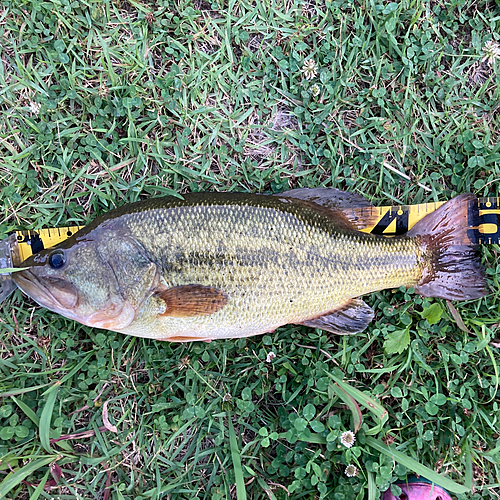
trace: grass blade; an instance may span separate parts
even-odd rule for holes
[[[470,489],[451,480],[423,465],[391,446],[386,445],[381,441],[367,435],[366,440],[366,444],[401,464],[418,475],[422,476],[432,482],[444,488],[452,493],[459,494],[470,492]]]
[[[50,473],[49,469],[44,476],[41,481],[35,489],[33,493],[30,497],[30,500],[37,500],[42,492],[47,481]]]
[[[32,409],[27,405],[13,396],[11,398],[19,407],[30,420],[38,427],[39,427],[40,423],[40,419]]]
[[[467,333],[470,333],[470,331],[465,325],[458,311],[452,303],[448,300],[446,300],[447,305],[450,312],[457,325],[460,329],[461,330]]]
[[[51,420],[54,406],[58,393],[60,382],[57,382],[51,389],[48,396],[40,418],[39,432],[40,436],[40,441],[42,445],[46,451],[51,452],[52,450],[50,444],[50,436]]]
[[[71,379],[82,367],[86,365],[87,362],[93,355],[92,351],[86,355],[84,359],[83,359],[75,366],[60,380],[60,384],[62,384]]]
[[[491,360],[494,371],[495,379],[495,390],[493,395],[488,401],[488,403],[493,401],[496,397],[498,391],[499,385],[499,372],[498,367],[495,356],[492,351],[488,344],[485,348]],[[481,340],[486,340],[486,326],[483,324],[481,327]]]
[[[270,500],[277,500],[277,498],[274,494],[272,490],[270,488],[265,482],[263,478],[259,477],[257,477],[258,484],[260,485],[262,489],[266,494],[269,499]]]
[[[470,446],[468,441],[466,441],[465,450],[465,459],[466,463],[465,478],[465,484],[468,488],[472,490],[474,486],[473,470],[471,453],[470,450]]]
[[[45,383],[47,384],[43,384],[29,387],[21,389],[11,389],[5,392],[0,394],[0,397],[6,397],[16,395],[23,394],[37,390],[41,388],[47,387],[51,383]]]
[[[354,398],[350,395],[336,383],[330,385],[333,391],[348,407],[352,413],[354,424],[354,432],[357,433],[361,427],[362,419],[362,415],[359,406]]]
[[[32,461],[22,468],[7,476],[5,480],[0,484],[0,499],[4,498],[9,492],[19,484],[27,477],[40,468],[45,466],[49,464],[58,457],[54,455],[40,459]]]
[[[344,382],[330,373],[325,371],[330,378],[344,391],[354,399],[358,403],[370,411],[376,418],[376,422],[378,419],[378,425],[366,432],[369,435],[377,434],[388,419],[388,412],[376,399],[372,398],[365,393]]]
[[[235,474],[236,486],[237,500],[247,500],[246,492],[240,454],[237,443],[236,435],[231,418],[229,415],[228,419],[228,423],[231,453],[233,461],[234,470]]]
[[[375,481],[373,473],[367,471],[368,487],[368,500],[378,500],[379,495],[378,492]]]

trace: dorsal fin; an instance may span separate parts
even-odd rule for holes
[[[274,196],[285,198],[291,198],[305,201],[317,205],[326,209],[344,222],[348,228],[360,231],[368,227],[372,227],[377,219],[377,214],[373,205],[362,196],[358,194],[346,192],[333,188],[300,188],[281,193],[275,194]]]
[[[291,197],[305,200],[313,202],[319,205],[325,206],[329,208],[341,208],[364,207],[370,207],[374,206],[361,195],[354,193],[347,192],[334,188],[328,188],[322,187],[320,188],[299,188],[276,194],[273,196],[286,197]]]
[[[167,288],[161,285],[154,294],[165,302],[166,309],[162,316],[181,317],[201,316],[213,314],[223,308],[228,303],[228,296],[221,290],[214,287],[197,284],[191,284]]]

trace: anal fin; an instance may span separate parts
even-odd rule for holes
[[[166,309],[161,316],[182,317],[204,316],[212,314],[223,308],[228,302],[228,296],[221,290],[214,287],[195,284],[191,284],[167,288],[160,287],[154,294],[165,302]]]
[[[365,302],[360,299],[351,299],[340,308],[324,315],[301,322],[300,324],[310,327],[317,328],[328,331],[332,333],[342,335],[358,333],[364,331],[374,316],[374,312]]]

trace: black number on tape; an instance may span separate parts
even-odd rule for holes
[[[396,221],[396,230],[394,234],[399,235],[405,234],[409,228],[409,209],[405,207],[391,209],[385,213],[381,220],[377,224],[371,231],[372,234],[382,235],[384,232],[395,219]]]
[[[478,208],[476,202],[470,202],[468,209],[468,223],[469,229],[467,230],[467,234],[472,243],[477,244],[495,244],[499,242],[500,230],[500,214],[494,213],[479,215],[479,208],[483,210],[496,210],[496,204],[490,204],[489,208],[482,202]],[[484,224],[494,225],[496,229],[492,232],[484,234],[479,231],[479,226]]]
[[[37,253],[45,249],[44,244],[38,233],[33,231],[22,231],[22,240],[18,235],[18,243],[25,243],[31,246],[31,250],[33,254]]]

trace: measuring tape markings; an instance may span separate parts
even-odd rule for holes
[[[420,220],[446,202],[432,202],[421,204],[396,206],[352,208],[353,214],[361,220],[376,215],[376,223],[362,230],[369,233],[387,236],[404,234]],[[500,197],[495,197],[479,198],[478,203],[474,201],[469,202],[467,234],[472,243],[481,244],[498,244],[500,237]],[[16,231],[20,261],[13,264],[18,265],[34,253],[38,253],[45,248],[49,248],[65,240],[85,226],[70,226],[58,228]]]
[[[16,231],[20,260],[23,261],[33,254],[37,253],[46,248],[49,248],[65,240],[84,227],[85,226],[71,226],[67,227],[33,230],[24,230]],[[20,262],[14,264],[19,266]]]
[[[490,235],[496,235],[496,239],[494,243],[498,243],[499,239],[500,225],[500,197],[495,198],[483,198],[479,200],[479,212],[482,219],[482,233]],[[489,241],[490,244],[494,241]],[[491,236],[488,237],[491,240]],[[481,232],[481,227],[479,229]]]
[[[425,203],[424,204],[389,207],[381,207],[378,211],[378,221],[373,225],[363,230],[363,231],[385,236],[405,234],[410,229],[420,220],[446,202]],[[471,242],[477,244],[495,244],[499,243],[500,231],[500,198],[496,197],[490,197],[488,198],[481,198],[478,203],[474,201],[469,202],[468,213],[468,228],[467,233]]]

